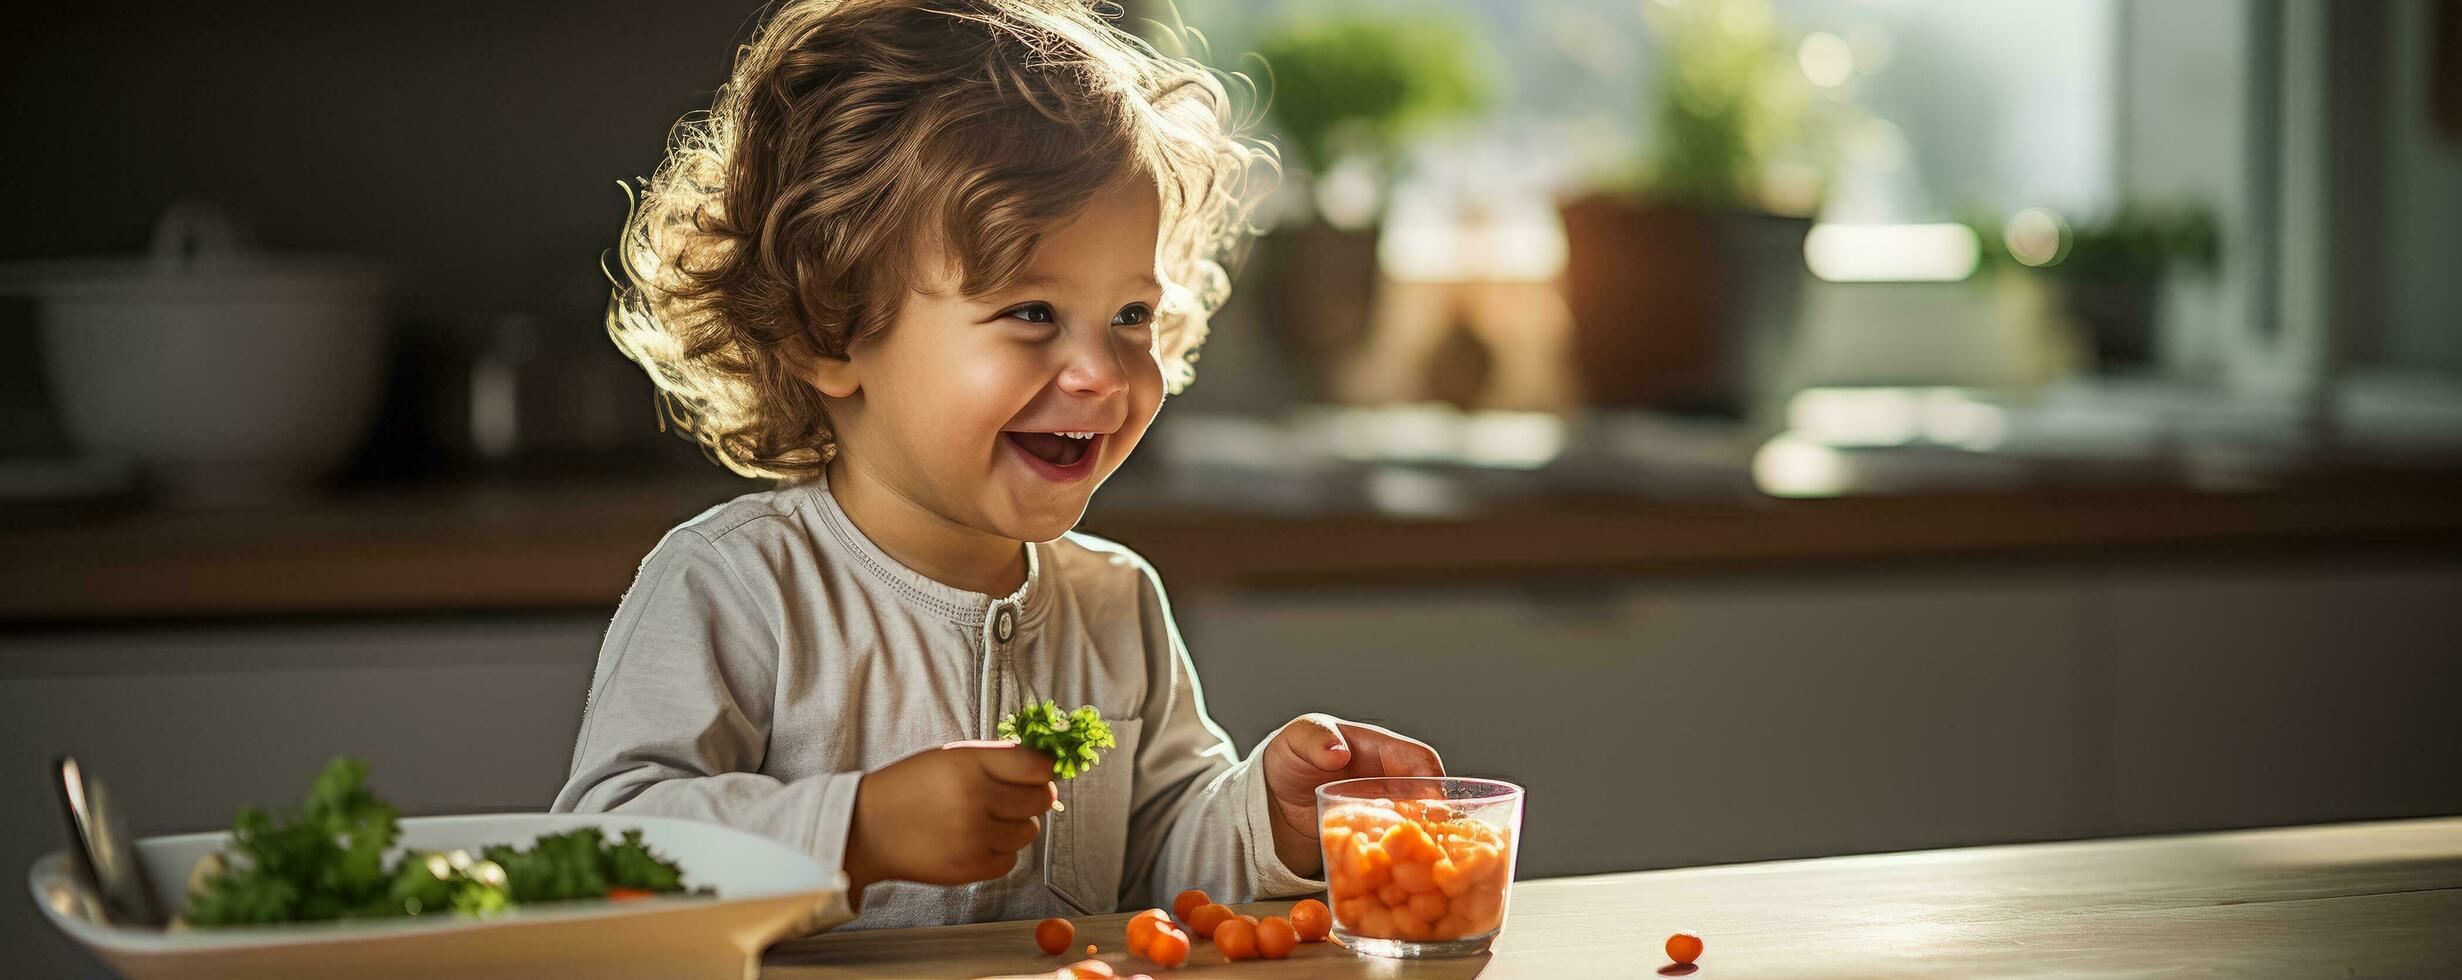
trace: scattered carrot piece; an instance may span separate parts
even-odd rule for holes
[[[1131,954],[1146,956],[1146,947],[1153,937],[1158,926],[1170,924],[1170,919],[1163,910],[1156,908],[1137,913],[1129,922],[1126,931]]]
[[[1255,957],[1258,951],[1257,932],[1255,927],[1239,917],[1220,919],[1212,935],[1213,942],[1228,960],[1237,960]]]
[[[1672,934],[1666,942],[1665,949],[1671,959],[1680,964],[1692,964],[1702,954],[1704,947],[1703,941],[1697,933],[1687,930]]]
[[[1270,916],[1261,920],[1255,927],[1255,940],[1258,952],[1264,957],[1270,959],[1280,959],[1289,956],[1298,944],[1299,938],[1294,926],[1289,920],[1279,916]]]
[[[1069,965],[1059,970],[1059,975],[1065,976],[1073,980],[1105,980],[1118,976],[1107,963],[1098,959],[1087,959]]]
[[[1189,938],[1185,933],[1175,927],[1164,926],[1159,928],[1147,945],[1146,958],[1165,968],[1176,968],[1186,963],[1189,955]]]
[[[1172,913],[1183,922],[1188,921],[1189,916],[1196,908],[1211,903],[1212,899],[1203,890],[1191,888],[1180,893],[1173,902]]]
[[[655,893],[650,890],[619,887],[612,887],[607,890],[606,899],[610,901],[625,901],[646,899],[654,897]]]
[[[1192,937],[1210,937],[1221,922],[1236,916],[1229,908],[1218,903],[1208,903],[1194,909],[1182,917],[1190,928]]]
[[[1299,939],[1304,942],[1322,941],[1330,934],[1331,910],[1324,902],[1314,899],[1299,901],[1292,909],[1288,918]]]
[[[1038,923],[1035,929],[1035,939],[1038,946],[1048,955],[1059,955],[1073,942],[1075,930],[1073,923],[1064,918],[1048,918]]]

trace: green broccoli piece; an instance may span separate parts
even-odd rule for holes
[[[997,733],[1001,738],[1017,740],[1021,745],[1054,756],[1054,775],[1061,780],[1072,779],[1099,763],[1098,749],[1115,747],[1117,741],[1112,731],[1093,706],[1087,705],[1064,714],[1049,700],[1025,705],[1016,714],[999,722]]]

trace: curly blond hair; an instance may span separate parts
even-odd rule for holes
[[[672,132],[666,159],[645,182],[620,235],[607,328],[613,342],[656,383],[663,417],[718,463],[741,475],[799,481],[817,476],[837,450],[821,397],[794,369],[800,357],[844,358],[851,344],[888,328],[931,247],[951,257],[965,295],[1001,290],[1021,271],[1044,234],[1076,215],[1098,191],[1125,179],[1150,178],[1161,193],[1163,298],[1155,338],[1170,393],[1192,381],[1196,350],[1229,290],[1229,267],[1255,230],[1250,216],[1278,162],[1272,146],[1247,137],[1232,94],[1246,83],[1116,28],[1117,8],[1075,0],[791,0],[775,10],[739,55],[711,110],[685,117]]]

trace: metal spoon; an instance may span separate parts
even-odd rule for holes
[[[137,851],[132,846],[111,799],[99,778],[84,773],[73,758],[64,756],[56,760],[57,787],[75,844],[75,857],[94,886],[108,919],[117,924],[160,928],[165,924]]]

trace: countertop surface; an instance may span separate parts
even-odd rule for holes
[[[1565,489],[1521,492],[1420,513],[1361,506],[1274,510],[1107,488],[1081,527],[1139,550],[1174,589],[1467,580],[1630,572],[1651,573],[1927,558],[2176,555],[2200,549],[2348,546],[2431,547],[2448,554],[2462,544],[2462,476],[2428,474],[2287,483],[2256,490],[2207,490],[2174,485],[2031,486],[1790,500],[1742,493],[1656,498]],[[292,507],[200,512],[136,509],[15,524],[0,530],[0,623],[36,624],[550,610],[611,610],[662,533],[706,507],[757,486],[702,479],[459,483],[360,490]]]
[[[828,934],[773,946],[761,975],[781,980],[1042,975],[1080,957],[1089,942],[1124,976],[1144,970],[1159,976],[1449,978],[1501,980],[1647,976],[1999,976],[2003,975],[2458,976],[2462,967],[2462,817],[2128,839],[1972,848],[1528,881],[1515,884],[1506,926],[1490,953],[1459,959],[1400,961],[1356,957],[1332,943],[1304,944],[1291,959],[1227,962],[1208,944],[1198,943],[1185,967],[1168,973],[1126,953],[1124,913],[1079,919],[1076,949],[1064,957],[1043,956],[1034,945],[1032,921]],[[1681,928],[1701,934],[1706,950],[1693,970],[1678,969],[1662,953],[1664,939]],[[1242,905],[1251,914],[1278,914],[1288,902]]]

